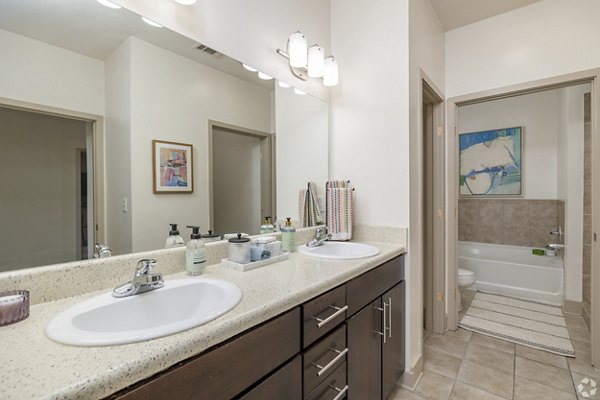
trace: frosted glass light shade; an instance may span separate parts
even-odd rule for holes
[[[251,72],[257,72],[258,70],[246,64],[242,63],[242,66],[247,70]]]
[[[323,82],[325,86],[336,86],[339,82],[339,75],[338,64],[333,56],[328,56],[324,61],[324,65]]]
[[[295,88],[294,89],[294,93],[298,95],[304,95],[307,94],[303,91],[299,89]]]
[[[302,33],[298,31],[289,36],[288,42],[289,62],[291,67],[297,68],[306,67],[307,63],[307,44],[306,37]]]
[[[163,26],[143,16],[141,17],[144,22],[151,26],[159,28],[162,28]]]
[[[98,2],[99,3],[107,7],[114,9],[121,9],[122,7],[110,1],[106,0],[97,0]]]
[[[308,50],[308,61],[307,66],[308,72],[308,76],[314,78],[319,78],[323,76],[324,70],[324,49],[317,45],[312,45]]]
[[[289,88],[292,87],[288,84],[282,81],[278,81],[278,85],[283,88]]]
[[[195,0],[175,0],[175,2],[176,2],[183,5],[191,5],[195,3],[197,1]]]
[[[262,72],[258,71],[258,77],[263,80],[269,80],[273,79],[272,77]]]

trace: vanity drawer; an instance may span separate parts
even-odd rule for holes
[[[346,284],[348,311],[348,318],[354,314],[391,288],[404,279],[404,256],[402,255],[379,266],[350,281]]]
[[[346,363],[342,363],[338,368],[310,393],[305,396],[305,400],[339,400],[347,398],[347,393],[349,389],[346,378]]]
[[[241,335],[225,344],[182,364],[177,366],[130,389],[125,393],[120,393],[112,398],[132,400],[193,399],[229,400],[238,395],[291,358],[300,351],[300,309],[296,308],[291,311]]]
[[[338,367],[346,361],[346,354],[348,351],[346,344],[346,325],[342,324],[339,328],[321,340],[303,353],[304,385],[304,393],[309,393],[318,385],[322,382]]]
[[[278,370],[264,381],[240,398],[240,400],[256,400],[273,399],[302,400],[302,358],[299,354],[290,362]]]
[[[345,284],[306,303],[302,306],[303,312],[303,348],[307,347],[346,319],[346,291]]]

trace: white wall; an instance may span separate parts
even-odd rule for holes
[[[175,31],[216,49],[220,52],[255,67],[272,76],[282,80],[318,97],[327,99],[329,91],[324,88],[320,80],[312,79],[306,82],[300,81],[291,75],[286,60],[275,53],[276,48],[285,49],[287,39],[291,33],[300,30],[308,37],[309,45],[317,43],[324,47],[327,53],[331,52],[329,28],[330,14],[329,2],[321,0],[281,0],[277,1],[263,0],[230,0],[225,2],[220,0],[202,0],[191,6],[183,6],[171,1],[125,0],[113,1],[139,14],[144,15]]]
[[[299,220],[299,190],[306,189],[308,181],[315,182],[319,191],[319,195],[323,196],[325,183],[328,178],[329,152],[329,104],[309,95],[297,95],[292,88],[282,88],[277,85],[275,91],[276,154],[277,194],[277,219],[282,220],[289,217],[293,220]]]
[[[123,213],[121,200],[125,198],[129,205],[131,201],[131,165],[130,161],[131,143],[131,40],[127,40],[116,49],[106,60],[106,107],[105,130],[105,191],[107,244],[112,250],[114,255],[132,252],[132,218],[129,210]]]
[[[582,266],[583,232],[583,213],[584,135],[583,115],[584,109],[584,93],[589,92],[591,88],[589,84],[558,89],[558,99],[559,103],[558,116],[558,145],[557,149],[558,167],[558,184],[557,191],[558,199],[565,201],[565,300],[582,302]]]
[[[519,126],[523,127],[522,172],[524,199],[557,199],[557,155],[558,131],[558,90],[546,91],[459,107],[458,122],[459,133],[466,133],[486,130]]]
[[[208,207],[210,195],[208,185],[208,119],[269,133],[271,125],[271,106],[270,91],[197,63],[135,38],[131,38],[131,177],[132,251],[141,251],[163,247],[170,223],[201,226],[203,233],[208,230]],[[151,155],[151,141],[154,139],[188,143],[194,145],[194,194],[152,194]],[[146,223],[151,218],[152,224]]]
[[[600,25],[597,20],[600,13],[600,2],[596,0],[579,0],[575,1],[553,0],[543,0],[526,7],[447,32],[446,37],[446,96],[451,97],[569,73],[594,68],[600,66],[600,41],[594,40],[600,36]]]
[[[410,196],[410,213],[409,246],[406,264],[410,266],[407,276],[407,311],[410,309],[407,338],[411,351],[408,365],[413,366],[422,355],[423,299],[423,245],[422,241],[423,195],[422,177],[423,173],[423,145],[422,82],[424,78],[436,89],[443,90],[445,85],[444,46],[444,28],[428,0],[410,0],[409,5],[409,112],[410,152],[404,151],[401,157],[410,159],[410,184],[408,192]],[[443,91],[439,97],[444,98]]]
[[[77,214],[77,183],[80,178],[77,174],[77,149],[86,149],[86,126],[85,122],[4,108],[0,108],[0,178],[3,184],[0,194],[0,258],[0,271],[76,260]]]
[[[0,52],[3,56],[0,65],[0,97],[71,110],[99,115],[103,115],[105,102],[104,91],[104,65],[103,61],[78,54],[73,52],[0,29]]]

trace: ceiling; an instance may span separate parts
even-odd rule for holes
[[[196,48],[199,43],[165,28],[152,27],[141,20],[139,16],[125,9],[110,9],[93,0],[54,0],[50,1],[30,0],[0,0],[0,28],[24,36],[47,43],[91,57],[104,60],[129,37],[133,36],[182,56],[268,89],[273,89],[273,81],[258,80],[257,74],[243,69],[240,62],[220,53],[211,55]]]
[[[454,29],[463,26],[516,9],[517,9],[542,0],[429,0],[445,28],[446,31]]]

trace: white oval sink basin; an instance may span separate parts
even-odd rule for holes
[[[370,257],[379,254],[380,250],[373,246],[361,243],[351,242],[325,242],[323,245],[315,247],[309,247],[305,245],[298,247],[298,253],[321,258],[334,259],[356,259]]]
[[[48,337],[60,343],[78,346],[95,346],[114,345],[138,342],[165,336],[198,326],[217,318],[230,310],[238,304],[241,298],[241,290],[233,284],[222,280],[201,278],[190,278],[177,280],[166,281],[163,288],[124,298],[114,298],[110,292],[87,300],[72,307],[59,314],[50,321],[46,327],[46,333]]]

